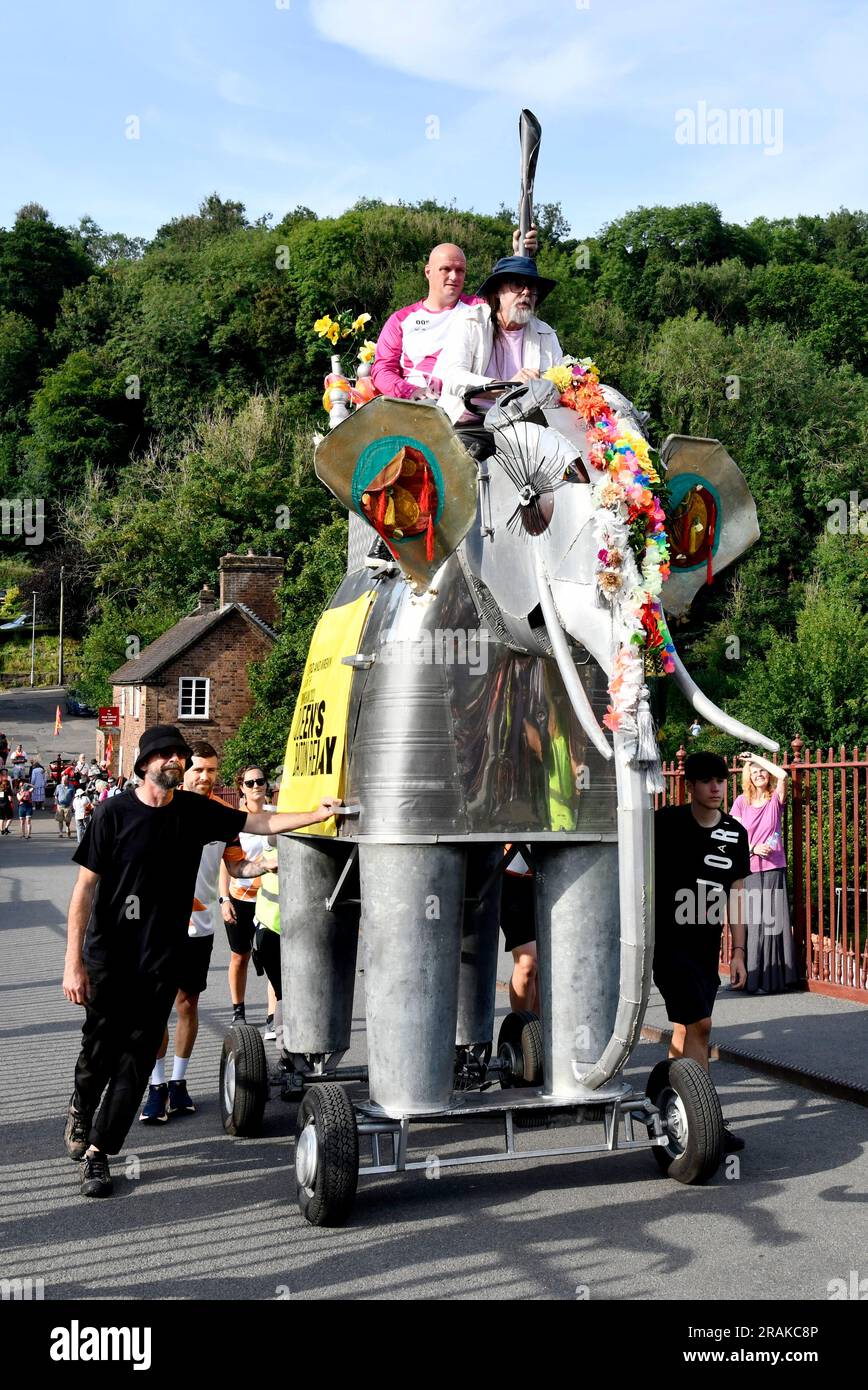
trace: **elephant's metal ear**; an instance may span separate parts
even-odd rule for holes
[[[436,404],[379,397],[354,412],[318,443],[315,454],[315,473],[352,514],[362,518],[374,534],[382,538],[418,594],[429,586],[433,575],[460,544],[475,520],[477,504],[477,472],[475,463],[454,432],[447,416]]]
[[[667,615],[677,617],[685,614],[699,589],[752,545],[760,536],[755,504],[743,475],[722,444],[714,439],[669,435],[661,448],[661,459],[667,470],[666,476],[673,512],[669,529],[671,578],[663,585],[661,600]]]

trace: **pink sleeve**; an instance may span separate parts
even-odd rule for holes
[[[736,819],[741,822],[745,804],[744,795],[740,794],[734,802],[730,810],[730,814]]]
[[[401,372],[401,362],[403,346],[402,333],[402,321],[408,310],[399,310],[392,314],[386,322],[377,341],[375,358],[371,374],[373,384],[381,395],[408,399],[413,396],[417,388],[406,380]]]

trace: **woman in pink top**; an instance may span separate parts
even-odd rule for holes
[[[775,993],[797,984],[799,977],[787,899],[786,860],[782,832],[782,815],[787,796],[788,772],[754,752],[739,754],[743,762],[742,792],[736,799],[729,813],[746,828],[751,854],[751,872],[744,881],[747,928],[747,993]]]

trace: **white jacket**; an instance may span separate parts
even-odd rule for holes
[[[462,392],[469,387],[487,385],[493,379],[483,374],[491,356],[493,345],[490,307],[486,304],[471,306],[451,323],[446,341],[438,359],[437,373],[442,382],[440,405],[454,424],[466,410]],[[541,376],[550,366],[561,364],[564,355],[555,332],[550,326],[534,316],[529,321],[524,330],[522,366],[538,370]]]

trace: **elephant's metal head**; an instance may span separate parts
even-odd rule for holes
[[[406,444],[436,461],[436,494],[427,549],[422,535],[390,537],[391,552],[418,593],[428,587],[441,565],[456,548],[478,592],[485,593],[501,612],[504,627],[518,650],[554,655],[579,720],[599,752],[611,758],[612,746],[592,711],[569,649],[568,639],[585,648],[610,678],[617,649],[616,621],[612,608],[600,598],[596,576],[599,544],[593,491],[602,476],[593,464],[583,421],[576,413],[557,404],[557,394],[548,382],[532,384],[524,399],[517,391],[508,404],[488,413],[497,453],[478,464],[471,458],[437,406],[379,398],[342,423],[317,446],[316,472],[352,513],[365,516],[360,500],[365,486],[383,479],[382,464]],[[716,707],[696,686],[675,653],[674,679],[695,709],[707,721],[744,742],[775,751],[778,745]],[[730,541],[718,554],[718,570],[757,538],[755,509],[740,473],[716,441],[695,441],[717,450],[740,483],[735,515],[727,519]],[[636,432],[644,432],[644,421],[625,397],[603,386],[608,403]]]

